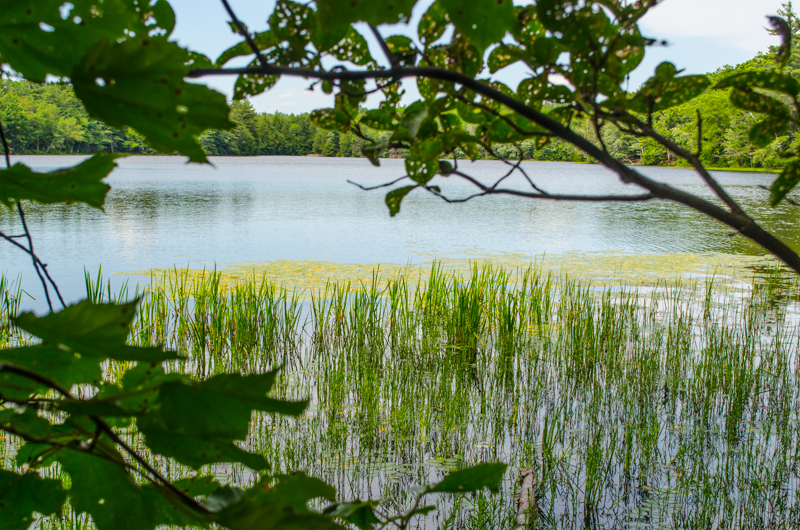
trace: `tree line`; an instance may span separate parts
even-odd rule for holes
[[[69,85],[61,83],[39,84],[3,77],[0,81],[0,115],[10,147],[15,154],[91,154],[101,152],[113,152],[137,154],[156,154],[133,128],[119,130],[90,118]],[[653,114],[653,126],[658,132],[679,145],[691,146],[695,142],[698,115],[702,117],[702,141],[701,160],[706,166],[726,168],[775,168],[784,165],[778,154],[797,141],[793,130],[765,147],[756,147],[749,141],[748,132],[759,116],[736,108],[730,102],[729,91],[710,90],[691,101]],[[257,113],[249,100],[232,101],[230,118],[236,125],[234,129],[205,131],[199,139],[207,154],[213,156],[289,155],[296,156],[359,157],[364,141],[351,133],[324,130],[315,125],[308,114]],[[652,139],[634,137],[615,129],[605,128],[603,142],[613,156],[632,164],[669,166],[680,163],[675,155]],[[524,140],[517,146],[500,144],[492,154],[477,146],[482,158],[519,158],[549,161],[589,161],[584,153],[564,140],[552,139],[544,145],[537,145],[535,140]],[[760,54],[753,59],[736,67],[725,67],[709,75],[714,81],[732,73],[776,68],[772,54]],[[570,127],[598,143],[590,121],[575,119]],[[800,53],[795,45],[789,68],[794,77],[800,77]],[[405,156],[403,152],[391,151],[384,156]],[[375,139],[383,133],[368,131]]]

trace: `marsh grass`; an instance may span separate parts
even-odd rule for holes
[[[334,484],[343,497],[385,498],[384,510],[393,510],[410,501],[409,487],[437,479],[447,472],[475,462],[502,461],[511,465],[501,492],[440,499],[438,512],[419,524],[452,528],[509,528],[513,525],[515,484],[522,468],[534,469],[536,498],[533,524],[538,528],[780,528],[800,525],[798,490],[798,284],[779,269],[759,270],[748,284],[718,275],[695,281],[594,284],[535,267],[507,269],[484,263],[456,270],[437,265],[415,278],[394,270],[356,281],[338,279],[304,292],[264,280],[263,273],[226,282],[221,272],[175,270],[151,275],[130,340],[138,345],[164,344],[186,356],[170,367],[203,378],[225,372],[255,372],[284,367],[276,395],[287,398],[311,398],[311,406],[301,419],[257,415],[246,446],[267,456],[276,472],[303,469]],[[100,277],[87,277],[87,294],[96,301],[124,297],[137,293],[113,293]],[[254,478],[239,466],[210,468],[226,481],[248,484]],[[176,476],[188,472],[153,456],[153,463]],[[127,366],[111,364],[105,376],[114,380]]]

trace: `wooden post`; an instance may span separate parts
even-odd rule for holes
[[[523,469],[520,479],[520,492],[517,501],[517,515],[515,519],[514,526],[514,530],[527,530],[531,527],[536,514],[535,488],[534,485],[534,473],[532,469]]]

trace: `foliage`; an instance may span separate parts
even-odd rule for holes
[[[222,95],[186,78],[238,73],[234,94],[237,101],[270,89],[283,74],[315,79],[335,98],[335,107],[312,112],[310,122],[331,133],[310,145],[326,154],[353,151],[354,138],[373,163],[388,149],[405,150],[406,181],[385,195],[392,216],[409,193],[426,192],[450,200],[432,180],[437,176],[463,178],[478,188],[475,196],[504,193],[545,200],[670,200],[698,210],[752,238],[800,272],[800,257],[752,220],[703,168],[702,109],[697,120],[697,134],[673,139],[661,133],[653,117],[704,96],[710,86],[730,92],[730,104],[759,118],[748,126],[748,142],[765,149],[797,125],[800,84],[779,70],[736,72],[713,80],[707,76],[683,76],[671,63],[661,63],[651,79],[634,92],[622,87],[653,41],[640,33],[637,23],[656,2],[540,0],[534,5],[514,6],[507,0],[437,1],[424,14],[414,39],[395,34],[384,39],[374,25],[407,20],[415,0],[320,0],[316,5],[278,0],[267,31],[252,36],[231,11],[232,26],[246,38],[214,61],[169,42],[175,19],[167,0],[89,0],[25,2],[14,0],[0,14],[0,61],[20,77],[39,84],[52,77],[70,82],[81,107],[68,114],[28,97],[41,124],[26,124],[23,108],[9,99],[2,116],[22,142],[49,140],[48,148],[86,142],[106,146],[111,126],[153,150],[184,155],[192,162],[206,162],[206,149],[250,154],[291,120],[259,120],[246,103],[229,106]],[[30,254],[52,309],[48,315],[21,314],[14,323],[39,341],[0,350],[0,429],[24,441],[13,467],[0,473],[0,529],[27,529],[35,513],[50,515],[67,507],[89,515],[99,529],[218,525],[233,529],[362,527],[393,524],[403,527],[432,508],[420,505],[424,495],[496,490],[507,466],[487,463],[455,472],[436,485],[420,486],[410,507],[393,516],[374,511],[374,501],[337,502],[334,488],[301,472],[285,475],[270,473],[266,459],[241,447],[255,411],[297,416],[308,403],[284,401],[269,396],[278,372],[220,374],[199,381],[181,372],[177,353],[155,346],[131,346],[128,338],[139,301],[101,304],[87,300],[53,311],[50,290],[62,299],[44,264],[35,253],[21,201],[102,204],[108,187],[101,180],[114,168],[113,155],[98,154],[77,167],[55,174],[39,174],[18,163],[0,173],[2,202],[19,210],[26,244],[0,232],[0,237]],[[530,191],[510,190],[499,186],[509,173],[487,187],[460,170],[458,156],[474,159],[509,148],[524,158],[523,142],[542,150],[555,136],[608,167],[643,194],[604,197],[558,196],[541,191],[527,175]],[[606,145],[606,131],[612,127],[643,142],[642,157],[650,156],[650,142],[688,162],[716,195],[720,205],[657,182],[626,166]],[[218,462],[239,462],[255,473],[255,485],[244,491],[189,472]],[[796,147],[779,142],[774,155],[790,160],[771,190],[775,204],[800,182],[800,157]],[[516,89],[481,76],[520,63],[531,73]],[[173,484],[140,454],[143,447],[167,459],[187,476]],[[401,78],[415,78],[423,99],[401,108]],[[248,69],[225,69],[228,60],[256,54]],[[368,91],[383,93],[380,108],[363,111]],[[367,27],[384,55],[376,59],[360,31]],[[308,150],[310,134],[298,134],[294,150]],[[71,89],[58,87],[50,95],[67,104]],[[64,481],[41,478],[43,470],[58,470]],[[475,322],[464,323],[472,352]],[[330,503],[320,512],[308,507],[311,501]],[[108,366],[115,366],[118,377],[103,376]],[[292,125],[309,131],[309,124],[299,118]],[[13,92],[38,91],[5,84]],[[558,74],[568,85],[552,83]]]

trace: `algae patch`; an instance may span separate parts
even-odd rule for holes
[[[532,267],[543,272],[605,286],[632,285],[654,285],[663,281],[710,278],[732,285],[752,282],[753,277],[763,272],[782,268],[781,263],[770,256],[744,256],[718,253],[692,254],[685,253],[661,254],[606,252],[571,252],[555,255],[546,255],[534,257],[511,253],[478,255],[467,258],[430,259],[421,263],[410,264],[388,263],[342,263],[314,260],[280,260],[212,265],[203,269],[177,268],[159,268],[120,274],[145,276],[151,279],[166,280],[182,277],[197,278],[215,272],[219,274],[221,284],[228,287],[244,282],[265,282],[278,284],[290,291],[310,293],[323,292],[330,283],[349,285],[352,291],[362,284],[376,284],[386,286],[389,280],[403,277],[409,285],[427,281],[434,267],[467,274],[476,266],[480,267],[486,264],[509,273],[509,280],[513,283],[515,274]]]

